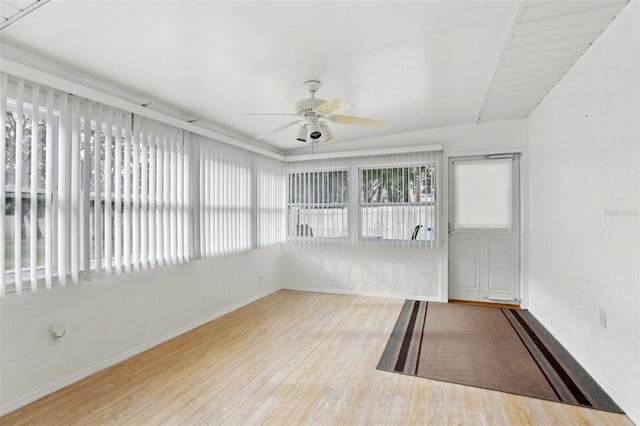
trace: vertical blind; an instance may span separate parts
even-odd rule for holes
[[[290,242],[331,245],[341,245],[349,242],[350,227],[350,212],[352,208],[350,201],[353,197],[350,188],[353,177],[349,171],[351,163],[349,159],[331,159],[314,161],[292,162],[287,164],[288,174],[287,186],[288,190],[287,234]]]
[[[286,225],[285,202],[286,183],[285,172],[285,166],[283,162],[254,154],[254,168],[256,175],[254,200],[257,209],[256,222],[255,226],[258,230],[256,243],[257,247],[266,247],[277,244],[283,244],[286,240],[286,236],[285,229]]]
[[[0,173],[2,225],[0,239],[4,254],[0,259],[0,292],[3,296],[10,287],[20,294],[26,288],[36,291],[41,281],[49,288],[56,282],[62,285],[89,278],[94,274],[118,274],[187,262],[204,257],[217,256],[280,243],[284,240],[285,192],[284,163],[274,160],[86,99],[0,73],[0,154],[5,165],[5,173]]]

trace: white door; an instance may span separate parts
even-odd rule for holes
[[[520,303],[520,207],[519,184],[519,155],[500,155],[451,158],[449,162],[449,299],[518,304]]]

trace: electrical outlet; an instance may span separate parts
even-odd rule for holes
[[[602,328],[606,328],[606,312],[604,309],[600,308],[599,311],[599,323]]]
[[[258,282],[259,284],[263,284],[263,276],[261,273],[258,277]]]

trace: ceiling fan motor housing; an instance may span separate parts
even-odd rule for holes
[[[309,98],[298,101],[296,104],[296,113],[301,115],[305,115],[310,113],[314,113],[314,109],[320,105],[326,102],[325,100],[316,98]]]

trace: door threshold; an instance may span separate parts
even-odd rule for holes
[[[468,305],[479,306],[499,308],[513,309],[520,310],[520,306],[515,304],[508,304],[491,302],[473,301],[462,300],[454,299],[449,299],[447,303]]]

